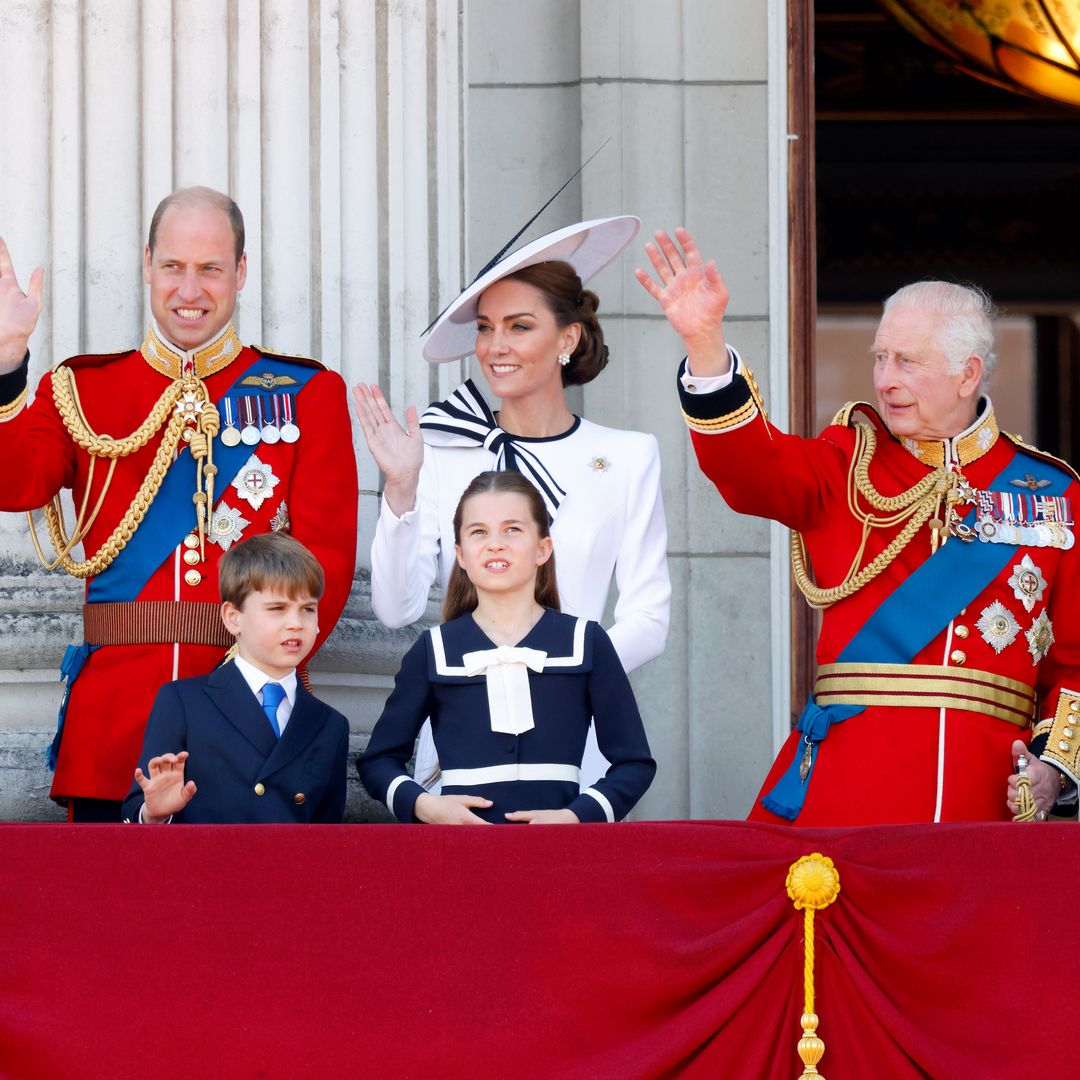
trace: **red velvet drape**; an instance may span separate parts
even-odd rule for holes
[[[820,1067],[827,1079],[1057,1077],[1074,1075],[1080,834],[1075,825],[950,825],[807,831],[739,823],[661,823],[608,826],[452,828],[391,826],[279,827],[0,826],[0,1075],[55,1080],[364,1076],[375,1078],[795,1078],[802,1070],[796,1051],[802,1005],[803,923],[784,891],[789,864],[814,850],[832,857],[841,875],[841,897],[816,917],[816,1004],[826,1051]]]

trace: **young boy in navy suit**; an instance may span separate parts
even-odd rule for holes
[[[170,682],[159,690],[148,722],[134,784],[123,804],[122,817],[128,821],[203,823],[340,823],[344,816],[349,728],[346,718],[305,690],[295,672],[311,649],[318,633],[318,603],[324,588],[323,568],[304,546],[281,532],[255,536],[231,548],[219,563],[222,620],[236,639],[237,656],[208,675]]]

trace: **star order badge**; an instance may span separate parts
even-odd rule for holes
[[[1024,633],[1029,644],[1028,649],[1033,658],[1033,663],[1036,664],[1046,657],[1054,640],[1051,622],[1045,610],[1036,619],[1029,630]]]
[[[1014,565],[1012,575],[1007,582],[1013,589],[1015,597],[1023,603],[1026,611],[1030,612],[1038,601],[1042,599],[1047,584],[1040,570],[1033,562],[1029,554],[1025,554],[1019,564]]]
[[[256,455],[252,454],[233,480],[232,485],[237,491],[239,496],[250,504],[257,511],[266,499],[270,497],[279,480],[273,473],[270,467],[261,461]]]
[[[988,644],[999,654],[1015,640],[1020,630],[1019,624],[1010,611],[998,601],[994,601],[984,609],[976,624],[984,641]]]
[[[272,531],[289,533],[291,529],[291,525],[287,503],[283,500],[271,520],[270,527]]]
[[[251,523],[242,517],[239,511],[229,507],[223,500],[212,513],[210,525],[210,539],[227,551],[233,543],[242,539],[244,529]]]

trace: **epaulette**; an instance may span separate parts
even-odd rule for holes
[[[857,419],[857,414],[866,415],[873,425],[881,430],[887,430],[883,420],[873,405],[864,401],[849,401],[837,412],[831,421],[829,426],[851,427],[854,423],[863,422]]]
[[[138,350],[128,349],[116,353],[106,354],[91,354],[69,357],[56,362],[53,366],[53,371],[65,366],[75,369],[86,367],[92,367],[125,357],[129,356]]]
[[[260,355],[268,358],[284,360],[297,362],[304,365],[311,366],[324,370],[328,370],[322,362],[312,358],[298,355],[281,353],[280,351],[271,350],[259,345],[252,344],[250,348]]]
[[[1076,481],[1080,482],[1080,474],[1066,461],[1027,443],[1019,436],[1004,431],[1000,433],[1019,449],[1033,456],[1057,466],[1063,470]]]

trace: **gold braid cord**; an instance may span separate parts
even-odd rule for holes
[[[1027,771],[1027,755],[1020,755],[1018,761],[1017,793],[1016,797],[1017,813],[1013,818],[1014,821],[1028,822],[1038,820],[1038,808],[1031,789],[1031,781]]]
[[[94,576],[104,571],[122,551],[141,524],[166,475],[187,428],[191,425],[192,452],[199,462],[199,489],[193,498],[201,511],[209,494],[212,500],[213,473],[210,438],[221,428],[218,414],[201,379],[193,377],[177,379],[165,389],[146,419],[131,435],[120,439],[94,433],[84,414],[72,372],[61,366],[53,372],[53,401],[74,442],[89,454],[90,462],[84,498],[71,534],[66,530],[59,495],[43,510],[50,540],[57,555],[52,560],[45,556],[32,517],[28,514],[34,546],[43,565],[50,570],[58,568],[79,579]],[[69,552],[82,541],[98,516],[113,476],[116,461],[143,449],[164,426],[163,437],[149,469],[125,514],[97,552],[83,562],[76,562]],[[109,459],[109,470],[94,508],[88,517],[86,511],[97,459]],[[202,491],[204,457],[208,463],[206,467],[208,493]]]
[[[817,1068],[825,1049],[825,1044],[817,1034],[819,1018],[815,1011],[814,969],[815,955],[814,930],[814,911],[825,908],[836,900],[840,891],[839,873],[831,859],[817,852],[801,858],[791,865],[786,882],[787,892],[796,910],[804,910],[804,1008],[800,1023],[804,1033],[796,1046],[804,1067],[801,1077],[817,1077],[824,1080]]]
[[[20,410],[27,400],[28,394],[28,388],[24,386],[17,396],[10,402],[0,406],[0,420],[5,420],[13,416]]]
[[[855,445],[847,482],[847,505],[852,516],[862,524],[862,535],[859,547],[844,580],[837,586],[822,589],[815,584],[809,571],[804,541],[798,532],[791,533],[791,561],[795,582],[812,608],[826,608],[857,592],[887,568],[928,521],[932,530],[931,548],[933,552],[951,530],[956,536],[953,506],[965,500],[967,484],[962,475],[944,467],[936,469],[902,494],[891,497],[880,495],[867,474],[877,445],[876,431],[869,425],[858,422],[853,426]],[[892,528],[907,520],[903,529],[882,552],[864,567],[859,568],[872,529]],[[861,509],[859,496],[872,510]],[[945,514],[937,514],[944,502]]]

